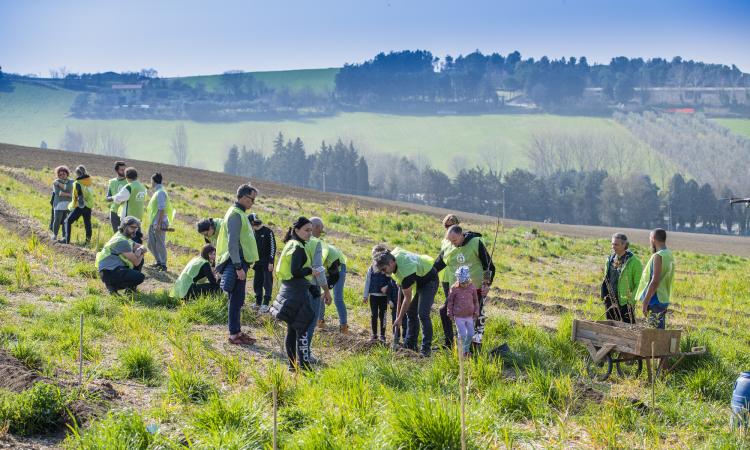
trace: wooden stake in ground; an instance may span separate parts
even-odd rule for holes
[[[78,384],[79,390],[82,386],[82,381],[83,359],[83,340],[84,320],[84,316],[82,313],[80,316],[80,326],[79,349],[79,367],[78,380]]]
[[[277,387],[275,381],[273,382],[272,389],[273,411],[273,450],[277,450],[277,414],[278,410],[277,391]]]
[[[655,363],[655,343],[653,340],[651,343],[652,358],[652,362],[651,366],[652,366],[654,373],[654,374],[651,381],[652,399],[652,408],[655,407],[655,387],[657,371]]]
[[[456,344],[459,360],[459,376],[460,398],[460,410],[461,432],[461,449],[466,450],[465,425],[465,392],[464,367],[463,346],[459,342],[461,339],[460,331],[457,335]]]

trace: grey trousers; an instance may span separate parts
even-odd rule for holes
[[[57,238],[59,230],[65,219],[68,216],[69,212],[66,208],[66,210],[54,210],[53,216],[52,229],[53,234],[55,238]],[[65,229],[63,225],[63,236],[65,236]]]
[[[149,251],[154,257],[157,263],[166,266],[167,262],[166,233],[168,232],[160,230],[157,224],[153,223],[149,226],[148,243],[147,247]]]

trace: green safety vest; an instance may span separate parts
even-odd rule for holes
[[[443,239],[441,243],[441,251],[444,255],[452,245],[452,244],[449,240],[445,239]],[[439,280],[441,283],[448,282],[450,282],[446,279],[446,275],[448,272],[446,268],[439,273]]]
[[[290,239],[285,245],[281,253],[277,263],[276,270],[277,277],[282,281],[287,281],[293,278],[291,271],[291,264],[292,256],[296,249],[299,247],[303,248],[308,256],[307,260],[303,267],[307,267],[312,268],[312,259],[309,255],[307,248],[307,245],[304,245],[296,239]],[[305,277],[308,281],[312,280],[312,275]]]
[[[190,260],[180,274],[169,294],[172,298],[181,299],[185,297],[193,283],[195,277],[197,276],[204,264],[209,263],[209,261],[199,256],[197,256]],[[205,279],[205,277],[200,280],[196,280],[199,281]]]
[[[147,210],[148,214],[148,223],[149,225],[154,223],[158,215],[158,206],[157,193],[160,191],[155,191],[152,195],[148,204]],[[174,220],[175,210],[171,204],[171,202],[168,194],[162,187],[161,191],[163,191],[166,197],[165,206],[165,216],[170,222],[170,223]],[[146,229],[148,226],[146,224]]]
[[[114,178],[109,180],[108,185],[108,193],[107,195],[111,197],[115,195],[127,184],[127,180],[118,178]],[[120,206],[118,203],[112,202],[109,209],[113,212],[117,212]]]
[[[87,186],[81,183],[80,184],[78,180],[74,180],[72,190],[72,199],[68,205],[68,210],[73,211],[77,206],[77,200],[78,196],[77,191],[77,186],[80,186],[83,194],[85,205],[87,207],[93,209],[94,198],[93,191],[90,186]]]
[[[233,214],[239,215],[241,220],[240,241],[241,248],[244,261],[251,265],[259,259],[258,254],[257,246],[252,228],[245,212],[235,206],[231,206],[227,211],[224,217],[222,226],[217,230],[218,236],[216,246],[216,252],[218,256],[217,265],[222,264],[230,258],[228,242],[228,227],[225,225]]]
[[[642,269],[642,262],[634,255],[629,258],[621,269],[617,284],[617,293],[620,306],[628,304],[635,304],[636,300],[635,292],[639,285]],[[609,258],[605,264],[605,284],[608,277],[609,263]]]
[[[434,259],[427,255],[418,255],[407,251],[398,247],[397,247],[391,252],[395,258],[397,267],[395,272],[393,273],[393,277],[399,285],[402,283],[405,278],[415,273],[419,277],[425,276],[432,268],[434,263]]]
[[[481,287],[483,282],[484,272],[481,261],[479,258],[479,247],[480,237],[476,236],[460,247],[456,247],[448,241],[448,246],[443,248],[443,260],[447,266],[443,270],[443,277],[441,281],[451,284],[456,282],[455,271],[462,266],[469,266],[471,280],[477,288]]]
[[[347,261],[345,255],[337,248],[331,244],[326,243],[321,240],[322,246],[322,257],[324,264],[325,268],[330,268],[336,261],[340,261],[340,264],[346,265]]]
[[[311,236],[309,240],[305,243],[304,248],[307,256],[307,260],[312,267],[313,262],[315,253],[319,244],[321,247],[321,254],[324,247],[323,241],[318,238]],[[313,277],[312,275],[306,277],[312,284]]]
[[[116,232],[97,254],[95,260],[95,264],[98,270],[101,262],[112,254],[111,251],[112,247],[122,241],[128,242],[131,252],[133,247],[133,242],[131,239],[119,232]],[[125,264],[129,269],[133,269],[134,266],[133,263],[121,254],[117,255]]]
[[[136,180],[131,183],[127,183],[126,186],[130,186],[130,196],[128,200],[120,204],[119,209],[119,216],[123,219],[127,216],[132,216],[136,218],[140,221],[142,221],[144,213],[147,190],[140,182]]]
[[[652,255],[647,263],[644,267],[640,280],[635,298],[641,301],[647,300],[650,301],[650,299],[644,299],[648,286],[651,281],[655,256],[660,255],[662,260],[660,278],[660,282],[656,292],[659,303],[668,304],[671,296],[672,284],[674,278],[675,264],[673,256],[670,250],[665,248]]]
[[[213,218],[214,228],[215,226],[213,235],[208,238],[211,245],[212,245],[216,248],[218,238],[224,223],[224,219],[220,218]]]

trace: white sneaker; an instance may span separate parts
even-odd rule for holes
[[[259,310],[260,310],[261,313],[267,313],[269,310],[269,306],[267,305],[262,305]]]

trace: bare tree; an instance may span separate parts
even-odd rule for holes
[[[127,152],[126,140],[123,136],[109,129],[104,129],[99,134],[99,144],[95,153],[102,154],[109,156],[125,157]]]
[[[170,142],[170,147],[174,156],[178,166],[186,166],[188,161],[188,141],[184,124],[180,123],[176,128]]]

